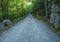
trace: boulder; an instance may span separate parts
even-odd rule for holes
[[[10,26],[11,25],[11,21],[6,19],[4,20],[3,21],[4,25],[6,26]]]
[[[58,28],[60,25],[60,7],[59,9],[60,6],[59,6],[55,4],[53,4],[52,6],[51,13],[52,11],[50,18],[50,22],[54,27]]]

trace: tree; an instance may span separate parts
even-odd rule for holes
[[[33,11],[33,14],[38,15],[44,16],[45,15],[44,12],[45,14],[44,9],[44,0],[33,0],[32,3],[33,3],[32,7]]]

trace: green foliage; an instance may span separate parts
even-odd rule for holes
[[[30,0],[0,0],[0,15],[1,13],[0,17],[0,21],[2,21],[2,19],[8,19],[12,20],[23,17],[27,15],[31,12],[31,4]]]
[[[41,16],[45,15],[44,12],[44,0],[34,0],[32,1],[33,3],[32,8],[33,10],[32,11],[34,15],[41,15]]]

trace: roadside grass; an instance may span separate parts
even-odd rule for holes
[[[59,28],[55,28],[55,27],[51,25],[48,18],[37,15],[36,18],[43,21],[44,22],[49,26],[51,30],[57,34],[59,37],[60,35],[60,26]]]

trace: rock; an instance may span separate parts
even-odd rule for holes
[[[4,29],[4,24],[2,23],[0,23],[0,28],[1,30]]]
[[[17,23],[17,19],[16,19],[12,22]]]
[[[55,13],[52,13],[50,17],[50,22],[54,27],[55,19]]]
[[[11,21],[10,20],[6,20],[6,18],[3,22],[5,26],[10,26],[11,25]]]
[[[60,15],[59,17],[58,13],[52,13],[50,19],[50,23],[57,28],[60,26]]]
[[[52,13],[56,11],[55,6],[53,3],[51,11]]]
[[[60,23],[60,16],[58,15],[56,15],[55,24],[54,24],[57,29],[60,25],[59,21]]]

